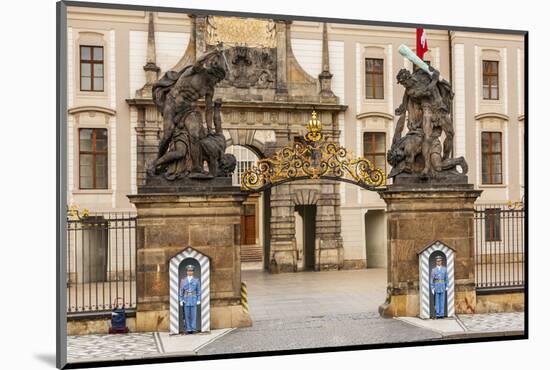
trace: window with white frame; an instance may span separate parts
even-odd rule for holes
[[[95,128],[81,128],[79,131],[79,189],[108,189],[108,133],[107,129]]]
[[[499,100],[499,62],[490,60],[482,60],[483,80],[483,100]]]
[[[365,58],[365,94],[367,99],[384,99],[384,59],[378,58]]]
[[[104,50],[102,46],[98,46],[80,45],[80,91],[95,91],[100,92],[104,91]]]
[[[381,168],[386,174],[386,134],[383,132],[363,132],[363,156],[374,164],[376,168]]]
[[[481,144],[482,150],[482,183],[491,185],[498,184],[502,184],[502,132],[487,132],[482,132],[482,140]]]

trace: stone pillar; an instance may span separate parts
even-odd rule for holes
[[[428,244],[438,240],[455,249],[455,313],[474,313],[476,302],[474,253],[474,203],[482,191],[473,189],[473,184],[432,187],[419,185],[406,187],[395,185],[380,193],[387,205],[388,253],[388,280],[386,301],[379,309],[381,315],[386,317],[419,315],[419,273],[418,254]]]
[[[343,249],[343,242],[341,234],[340,196],[337,183],[324,183],[321,187],[321,195],[317,206],[316,227],[316,236],[319,241],[318,259],[316,264],[318,270],[338,270],[343,268],[343,260],[344,256]]]
[[[130,200],[137,208],[137,218],[136,240],[137,248],[137,290],[136,331],[169,331],[169,260],[189,246],[210,257],[211,275],[211,329],[250,326],[251,320],[248,313],[243,310],[241,298],[240,241],[240,219],[242,212],[242,205],[247,195],[230,186],[219,188],[201,188],[201,181],[186,180],[191,186],[179,188],[173,187],[173,192],[163,192],[154,187],[147,189],[148,185],[140,188],[137,195],[128,195]]]
[[[136,129],[137,145],[137,182],[138,186],[145,184],[146,178],[146,164],[157,158],[159,139],[162,133],[162,119],[154,105],[148,105],[146,106],[138,106],[138,120]]]
[[[195,56],[199,56],[207,51],[206,39],[207,25],[207,16],[203,15],[195,15],[195,45],[196,49],[195,52]]]
[[[276,27],[276,34],[277,56],[277,70],[276,87],[276,91],[278,95],[285,95],[288,93],[287,78],[287,70],[288,72],[287,59],[288,48],[287,44],[289,41],[287,36],[290,23],[290,21],[275,21]]]
[[[297,250],[295,234],[294,203],[291,198],[290,185],[284,184],[273,188],[271,196],[271,220],[270,224],[271,230],[271,235],[269,263],[269,271],[273,273],[284,272],[297,272]]]

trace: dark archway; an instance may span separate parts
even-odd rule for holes
[[[385,210],[368,210],[365,214],[364,218],[365,228],[365,243],[367,263],[367,268],[372,268],[387,267],[387,252],[386,227]]]
[[[303,271],[314,271],[316,268],[316,263],[318,259],[315,254],[316,252],[316,222],[317,206],[309,204],[310,205],[296,205],[295,208],[296,211],[302,219],[301,225],[302,229],[301,235],[302,239],[303,257]]]

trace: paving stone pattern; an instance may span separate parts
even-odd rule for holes
[[[479,332],[510,331],[524,330],[524,312],[513,312],[511,313],[500,313],[478,314],[459,315],[458,318],[464,325],[468,331]]]
[[[438,340],[442,338],[441,334],[414,326],[395,319],[383,319],[376,313],[358,313],[356,314],[333,314],[321,316],[297,317],[292,317],[281,319],[256,321],[253,327],[236,329],[212,343],[202,348],[198,353],[198,355],[282,350],[343,346],[382,343],[395,343],[426,340]]]
[[[106,335],[97,335],[69,336],[67,344],[68,362],[91,361],[143,357],[159,354],[159,349],[154,333],[130,333],[128,334]]]

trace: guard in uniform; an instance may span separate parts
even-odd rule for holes
[[[201,289],[199,280],[193,276],[194,272],[194,266],[190,265],[186,266],[187,276],[180,281],[179,297],[180,305],[184,307],[185,333],[190,334],[197,332],[196,325],[197,305],[200,305]]]
[[[430,286],[432,294],[434,294],[435,308],[435,313],[436,319],[443,318],[445,315],[445,302],[446,292],[448,289],[448,281],[447,270],[445,266],[443,266],[443,259],[440,255],[435,258],[436,262],[436,266],[432,269],[430,279]]]

